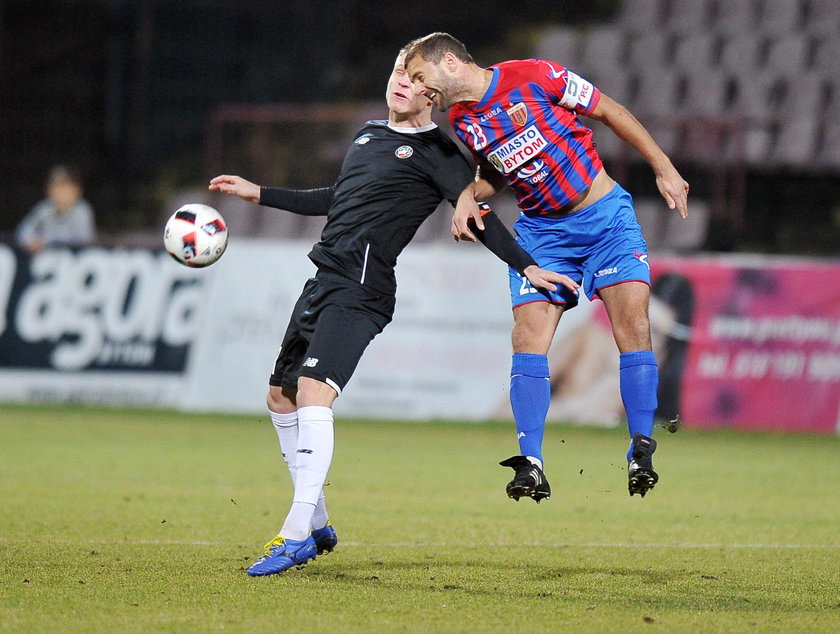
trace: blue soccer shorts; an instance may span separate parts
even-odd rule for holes
[[[631,195],[617,184],[608,194],[592,204],[572,214],[557,218],[520,216],[514,225],[518,242],[534,259],[541,268],[564,274],[582,285],[586,296],[591,299],[598,297],[599,289],[629,281],[639,281],[650,285],[650,272],[647,253],[647,246],[636,218]],[[525,277],[510,268],[509,273],[511,299],[513,307],[536,301],[545,301],[565,305],[568,310],[578,304],[578,299],[570,290],[558,284],[558,291],[552,292],[534,288]]]

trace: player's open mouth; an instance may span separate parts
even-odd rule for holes
[[[438,93],[437,91],[432,91],[426,95],[427,97],[430,101],[434,101],[435,97],[439,94]]]

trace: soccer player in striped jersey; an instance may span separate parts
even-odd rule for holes
[[[522,214],[514,225],[518,241],[540,266],[582,282],[587,296],[604,301],[620,356],[620,391],[627,416],[630,444],[627,454],[629,493],[644,496],[659,480],[650,460],[656,444],[652,437],[659,369],[652,351],[648,313],[650,278],[647,249],[629,194],[606,173],[589,130],[580,120],[581,115],[600,121],[641,154],[653,168],[658,188],[669,208],[686,218],[688,186],[661,148],[630,112],[583,78],[558,63],[544,60],[513,60],[483,68],[477,65],[462,43],[447,33],[433,33],[409,43],[405,65],[416,91],[432,100],[440,111],[449,111],[450,121],[459,139],[470,149],[479,166],[476,178],[460,195],[451,227],[454,238],[475,241],[474,230],[485,227],[476,200],[485,200],[508,186],[516,196]],[[562,314],[577,304],[577,296],[561,286],[556,292],[535,288],[513,269],[509,277],[514,316],[510,396],[521,454],[500,463],[516,471],[506,490],[511,498],[530,497],[538,502],[551,494],[543,471],[542,440],[550,393],[547,353]]]

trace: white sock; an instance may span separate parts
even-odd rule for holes
[[[270,417],[277,433],[284,460],[289,470],[293,486],[295,485],[295,479],[299,431],[298,424],[298,416],[297,412],[282,414],[270,411]],[[312,529],[324,528],[329,520],[329,516],[326,507],[323,489],[316,505],[312,521]]]
[[[543,464],[541,460],[535,457],[530,456],[526,456],[527,459],[533,464],[537,466],[541,469],[543,468]]]
[[[292,505],[279,534],[288,539],[299,541],[306,539],[310,534],[311,519],[314,512],[315,506],[308,503],[295,501]]]
[[[287,413],[283,414],[269,411],[271,419],[277,433],[282,454],[290,473],[293,486],[295,482],[296,463],[298,444],[298,419],[297,412]]]
[[[334,443],[333,420],[333,412],[331,408],[323,406],[305,406],[298,409],[298,447],[296,456],[295,490],[294,501],[280,532],[284,537],[295,540],[305,539],[310,533],[315,512],[332,459]]]
[[[322,490],[314,511],[311,522],[311,529],[314,530],[322,528],[329,522],[329,516],[326,507],[324,494]]]

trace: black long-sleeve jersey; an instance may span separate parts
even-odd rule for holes
[[[327,221],[319,241],[309,253],[309,258],[319,267],[326,268],[380,292],[391,294],[396,292],[395,268],[398,256],[413,237],[424,220],[431,215],[444,198],[455,204],[460,194],[473,177],[469,164],[453,142],[434,123],[415,129],[390,127],[387,121],[369,121],[359,131],[345,157],[338,179],[333,187],[310,190],[290,190],[266,187],[261,188],[260,204],[306,215],[327,215]],[[499,224],[516,252],[514,265],[507,257],[499,256],[515,266],[534,262],[516,244],[503,225]]]

